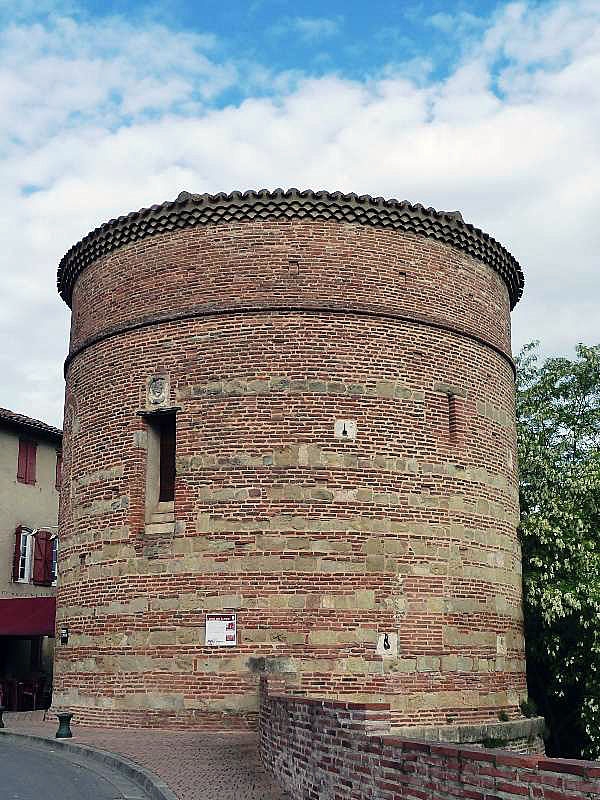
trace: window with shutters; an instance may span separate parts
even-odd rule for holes
[[[31,440],[20,438],[19,443],[17,470],[17,481],[28,484],[36,484],[36,465],[37,443]]]
[[[56,582],[57,566],[57,538],[48,530],[34,530],[18,525],[15,536],[15,548],[13,566],[13,581],[21,583],[33,583],[37,585],[49,586]]]

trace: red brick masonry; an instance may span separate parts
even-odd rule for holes
[[[378,734],[389,722],[389,712],[383,704],[349,703],[292,697],[269,691],[264,681],[261,693],[261,753],[264,764],[294,799],[325,798],[332,800],[395,800],[402,797],[412,800],[512,800],[516,798],[546,798],[550,800],[600,799],[600,763],[519,755],[501,750],[489,750],[405,739]],[[275,684],[271,681],[271,689],[282,687]]]
[[[365,200],[262,194],[253,200],[198,198],[114,221],[76,246],[61,266],[59,282],[74,311],[67,368],[57,628],[69,627],[69,643],[57,646],[53,702],[92,726],[218,729],[255,726],[260,672],[292,674],[303,694],[353,702],[389,702],[395,725],[485,724],[504,716],[517,722],[527,692],[523,638],[513,366],[510,356],[510,308],[518,298],[519,269],[507,253],[492,245],[510,275],[487,253],[492,241],[452,216]],[[176,415],[174,503],[155,517],[152,401],[149,388],[162,381],[160,411]],[[214,647],[205,638],[207,613],[237,613],[236,646]],[[430,223],[440,235],[418,234],[417,220]],[[415,229],[399,226],[397,214],[414,220]],[[353,423],[355,436],[340,433],[344,421]]]

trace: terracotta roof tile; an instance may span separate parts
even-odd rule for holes
[[[56,441],[62,441],[62,432],[61,430],[46,423],[9,410],[4,408],[0,408],[0,427],[9,427],[29,432],[34,432]]]

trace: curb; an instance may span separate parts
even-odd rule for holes
[[[143,790],[151,800],[179,800],[167,784],[148,770],[125,758],[110,752],[99,749],[89,745],[77,744],[67,740],[52,738],[2,729],[0,735],[17,743],[24,740],[53,749],[60,748],[68,753],[72,753],[89,760],[112,768],[126,777]]]

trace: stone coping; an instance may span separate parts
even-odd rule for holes
[[[156,235],[195,226],[271,220],[319,220],[356,224],[402,231],[429,237],[467,253],[494,269],[504,281],[508,289],[512,309],[522,295],[524,278],[520,265],[508,251],[491,236],[463,220],[460,212],[445,212],[404,201],[348,193],[291,189],[282,189],[210,194],[193,194],[182,191],[175,201],[152,206],[108,221],[89,233],[66,253],[59,265],[57,277],[58,291],[67,304],[71,305],[73,288],[78,275],[95,260],[128,244]]]
[[[523,719],[505,721],[433,726],[392,726],[390,735],[403,738],[455,744],[479,743],[489,740],[505,741],[536,736],[543,737],[546,729],[544,717],[535,717]]]

